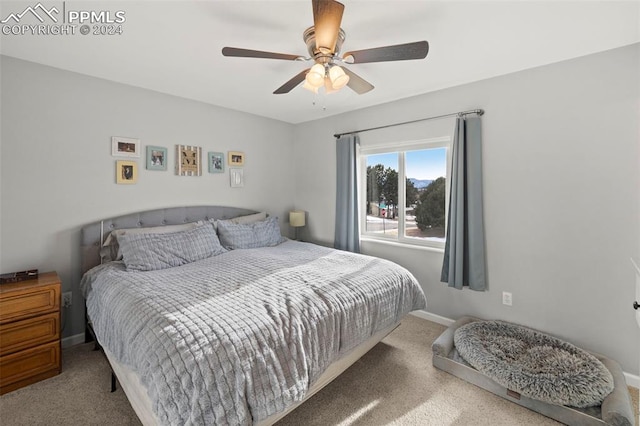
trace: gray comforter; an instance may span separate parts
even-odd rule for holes
[[[418,283],[407,270],[389,261],[330,249],[306,243],[288,241],[275,247],[232,251],[183,266],[151,272],[126,272],[121,261],[99,266],[86,273],[81,282],[88,312],[99,340],[118,360],[137,372],[148,391],[156,415],[163,424],[221,424],[240,425],[260,421],[303,399],[308,388],[330,364],[375,333],[396,323],[408,312],[426,307],[426,300]]]

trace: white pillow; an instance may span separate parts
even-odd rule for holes
[[[231,219],[227,219],[227,221],[236,224],[249,224],[258,222],[263,221],[267,218],[267,212],[258,212],[260,213],[251,214],[243,216],[236,217]],[[218,220],[214,219],[208,220],[213,223],[214,229],[218,230],[217,229],[217,224]]]
[[[252,214],[229,219],[230,222],[237,224],[248,224],[263,221],[267,218],[267,212],[260,212],[258,213]]]

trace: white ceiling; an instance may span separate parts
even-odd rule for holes
[[[347,36],[342,51],[355,50],[423,40],[430,42],[430,52],[425,60],[349,65],[350,69],[374,85],[376,89],[361,96],[347,88],[330,95],[315,95],[299,87],[284,95],[272,95],[274,90],[309,65],[303,62],[223,57],[221,47],[228,46],[308,56],[302,37],[303,31],[313,24],[311,1],[78,1],[42,1],[43,6],[68,10],[125,11],[126,21],[122,25],[123,34],[107,36],[91,35],[56,36],[2,35],[0,49],[3,54],[76,72],[293,123],[303,122],[415,95],[635,43],[640,41],[640,1],[369,1],[344,0],[345,8],[342,24]],[[36,4],[38,0],[13,2],[1,0],[0,19]]]

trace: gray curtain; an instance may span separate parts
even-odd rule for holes
[[[343,135],[337,141],[337,181],[334,248],[358,253],[360,252],[359,229],[358,204],[357,163],[357,147],[359,144],[359,139],[358,135]]]
[[[461,289],[466,286],[473,290],[482,291],[486,289],[486,275],[485,244],[483,219],[481,134],[481,121],[479,116],[457,118],[453,144],[450,201],[449,205],[447,234],[441,278],[441,282],[447,282],[450,287]]]

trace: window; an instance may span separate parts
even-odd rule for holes
[[[445,240],[449,189],[447,183],[449,171],[450,138],[439,139],[409,144],[392,144],[383,146],[363,147],[361,151],[362,192],[364,200],[361,210],[361,235],[370,238],[397,241],[403,243],[443,247]]]

